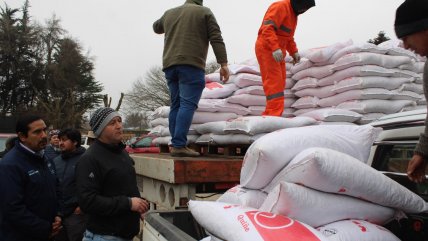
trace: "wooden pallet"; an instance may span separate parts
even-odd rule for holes
[[[232,156],[244,156],[250,145],[206,145],[196,144],[192,144],[188,147],[204,155],[213,155]],[[160,152],[163,153],[169,153],[171,148],[167,145],[160,145]]]

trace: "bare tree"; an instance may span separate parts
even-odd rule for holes
[[[125,101],[127,108],[133,112],[137,110],[140,112],[154,111],[157,108],[161,106],[166,106],[170,104],[169,92],[166,80],[163,72],[161,67],[153,67],[147,72],[145,79],[139,78],[132,86],[132,90],[125,95]]]

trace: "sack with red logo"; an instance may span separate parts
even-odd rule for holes
[[[354,240],[363,241],[401,241],[395,235],[385,228],[365,221],[357,220],[346,220],[333,223],[317,228],[329,241],[356,241]]]
[[[317,230],[307,225],[287,217],[266,212],[262,212],[252,208],[246,208],[239,205],[232,205],[219,202],[201,201],[189,201],[189,209],[198,223],[214,236],[227,241],[293,241],[328,241]]]

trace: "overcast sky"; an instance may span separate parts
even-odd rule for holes
[[[80,42],[85,50],[89,51],[91,56],[95,57],[95,77],[104,87],[104,92],[113,98],[114,107],[121,93],[129,91],[133,82],[144,75],[152,66],[160,66],[162,62],[163,36],[155,34],[152,29],[153,22],[162,16],[165,10],[183,4],[185,0],[122,0],[118,1],[108,0],[30,0],[30,14],[34,20],[43,23],[54,14],[61,19],[62,26],[69,34]],[[311,9],[299,17],[295,40],[300,50],[324,46],[351,39],[355,42],[364,42],[375,37],[379,31],[383,30],[390,38],[395,38],[393,26],[396,9],[404,0],[316,0],[317,6]],[[254,45],[262,18],[266,10],[273,0],[205,0],[204,5],[211,8],[217,19],[222,31],[228,53],[229,63],[238,63],[254,56]],[[25,0],[4,0],[10,8],[20,8]],[[215,60],[211,48],[208,60]]]

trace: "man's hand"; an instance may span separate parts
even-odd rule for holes
[[[227,64],[221,64],[220,73],[220,80],[224,83],[226,83],[229,79],[230,74],[229,70],[227,66]]]
[[[78,215],[82,214],[82,212],[79,206],[77,207],[76,207],[73,213],[76,215]]]
[[[132,197],[131,200],[132,203],[131,210],[135,212],[140,212],[138,213],[142,214],[148,211],[150,206],[148,202],[145,200],[141,198],[137,197]]]
[[[293,59],[293,65],[294,65],[300,62],[301,58],[300,54],[297,52],[295,54],[294,53],[292,57]]]
[[[272,55],[276,62],[280,62],[284,60],[284,56],[282,50],[280,49],[276,49],[278,50],[273,51]]]
[[[62,222],[61,217],[57,216],[56,215],[54,222],[52,224],[52,230],[50,235],[50,239],[51,238],[55,236],[59,234],[58,233],[61,231],[62,227]]]
[[[426,162],[423,157],[423,156],[418,154],[414,154],[408,165],[407,172],[408,178],[412,181],[417,183],[421,183],[425,180],[425,176]]]

